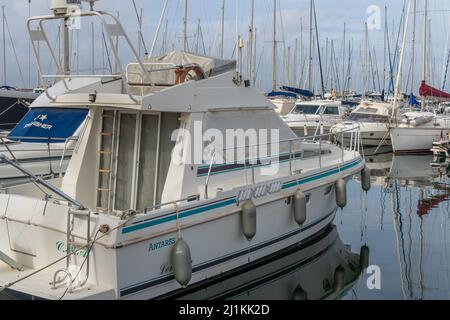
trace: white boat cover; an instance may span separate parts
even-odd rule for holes
[[[128,65],[127,70],[127,79],[129,84],[134,85],[132,89],[133,94],[140,95],[145,95],[152,92],[152,88],[143,88],[138,84],[146,84],[147,86],[151,83],[159,87],[164,87],[171,86],[176,84],[176,74],[173,68],[179,66],[185,66],[194,64],[201,67],[206,77],[210,77],[219,74],[235,69],[236,65],[236,61],[203,56],[181,51],[174,51],[162,56],[144,59],[143,63],[146,69],[153,72],[148,73],[146,79],[143,75],[142,70],[139,64],[135,62]],[[195,79],[195,74],[192,70],[193,79]]]
[[[205,75],[209,77],[213,75],[218,74],[235,69],[236,65],[236,61],[204,56],[185,52],[181,51],[174,51],[165,55],[155,58],[146,59],[145,63],[146,62],[170,63],[177,65],[197,64],[204,70]]]

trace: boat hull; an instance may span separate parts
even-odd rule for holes
[[[363,146],[371,147],[386,146],[391,146],[391,138],[390,140],[388,125],[383,123],[356,123],[348,122],[332,127],[331,132],[336,135],[337,139],[342,140],[342,131],[344,131],[343,135],[344,141],[344,145],[347,146],[349,145],[352,137],[356,132],[356,128],[359,128],[361,140]],[[355,131],[351,131],[354,127]]]
[[[446,136],[450,133],[450,129],[434,128],[408,128],[391,128],[391,137],[394,153],[399,154],[414,154],[423,153],[427,154],[431,153],[431,149],[433,145],[433,142],[437,141]]]
[[[255,237],[249,241],[242,232],[240,205],[236,194],[226,194],[214,200],[201,201],[179,209],[169,208],[140,218],[135,222],[131,222],[119,229],[112,247],[96,244],[93,250],[96,256],[90,259],[96,270],[106,270],[112,261],[116,264],[114,271],[103,273],[96,273],[96,277],[104,277],[109,274],[112,278],[108,280],[91,280],[95,282],[112,284],[116,299],[152,299],[182,288],[175,280],[174,271],[171,262],[171,250],[180,235],[190,247],[193,273],[190,285],[194,285],[228,272],[237,270],[260,259],[277,253],[281,250],[300,243],[316,234],[331,224],[337,210],[334,182],[343,178],[348,180],[363,169],[364,162],[359,156],[353,160],[283,180],[282,192],[254,199],[257,208],[257,228]],[[295,222],[291,196],[299,187],[308,196],[307,219],[301,227]],[[34,234],[42,234],[53,243],[65,242],[64,234],[36,228]],[[66,299],[96,299],[92,286],[89,290],[84,290],[67,296]],[[0,197],[8,197],[9,206],[5,210],[17,212],[17,205],[25,206],[25,200],[1,194]],[[57,290],[50,289],[40,298],[58,299],[63,287]],[[0,273],[1,285],[17,275],[13,273],[6,275],[1,268]],[[45,251],[52,256],[51,260],[59,256],[54,248],[49,247]],[[48,283],[48,276],[44,276],[39,286],[40,290]],[[10,252],[8,247],[4,246],[0,249],[18,258],[19,254]],[[0,229],[6,230],[6,220],[0,220]],[[113,221],[102,220],[97,223],[112,225]],[[177,231],[177,216],[180,220],[181,232]],[[20,292],[29,294],[37,290],[28,289]],[[39,215],[41,219],[50,219],[50,215]],[[44,200],[37,206],[46,208]],[[26,288],[27,284],[23,283],[21,288]],[[40,256],[37,248],[34,252]],[[64,212],[58,212],[59,217]],[[6,240],[0,243],[8,244]]]

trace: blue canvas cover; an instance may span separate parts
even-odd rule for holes
[[[87,109],[50,108],[34,108],[29,111],[8,136],[8,139],[22,142],[47,143],[62,143],[74,134],[86,118],[88,113]]]

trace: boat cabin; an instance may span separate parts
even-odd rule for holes
[[[392,115],[392,105],[387,103],[362,102],[349,116],[348,120],[358,122],[385,123],[388,123]]]

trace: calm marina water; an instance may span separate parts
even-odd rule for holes
[[[344,243],[357,247],[366,242],[370,249],[370,264],[379,266],[381,271],[381,290],[369,290],[366,285],[367,275],[363,275],[360,281],[344,298],[349,299],[450,299],[449,241],[448,230],[450,226],[450,188],[447,166],[432,167],[433,156],[400,156],[382,155],[375,157],[368,157],[367,162],[373,161],[370,165],[376,175],[372,190],[365,196],[355,182],[351,183],[349,191],[352,197],[347,208],[343,212],[338,212],[335,222]]]
[[[432,167],[433,156],[397,156],[388,153],[365,158],[372,171],[372,188],[368,193],[362,192],[358,179],[353,179],[348,186],[348,206],[343,210],[337,210],[334,225],[312,240],[295,249],[288,252],[281,258],[277,257],[242,273],[210,286],[182,293],[172,298],[187,299],[338,299],[354,300],[361,299],[450,299],[450,239],[448,232],[450,225],[450,182],[448,168],[444,165]],[[333,275],[338,266],[345,266],[345,283],[336,295],[333,291],[334,281]],[[360,251],[363,246],[369,247],[369,269],[362,270],[357,266],[360,262]],[[379,288],[369,288],[368,283],[373,283],[374,268],[379,270]],[[12,298],[2,295],[0,300]]]

